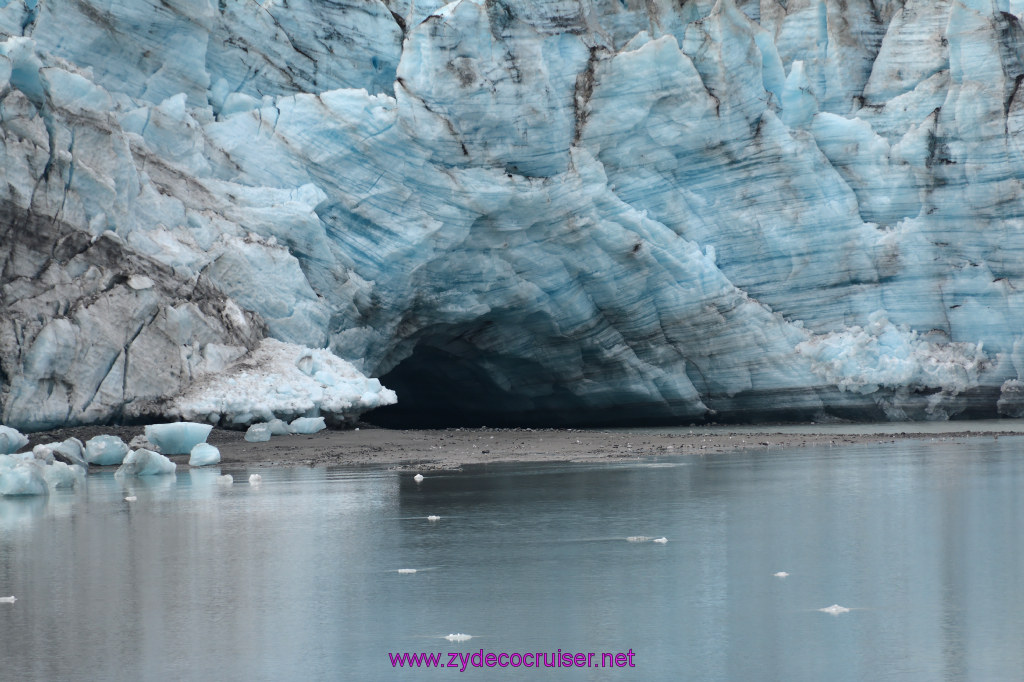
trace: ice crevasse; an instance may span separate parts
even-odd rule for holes
[[[122,2],[9,0],[0,11],[0,421],[23,430],[148,417],[240,423],[321,415],[343,423],[396,399],[399,420],[461,418],[489,423],[852,417],[903,419],[1024,414],[1024,136],[1024,33],[1020,0],[459,0],[455,2],[174,0]]]

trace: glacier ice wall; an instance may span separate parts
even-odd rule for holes
[[[3,422],[27,428],[165,414],[190,384],[226,368],[266,338],[331,351],[398,391],[402,417],[592,422],[610,419],[917,418],[1024,413],[1024,192],[1024,33],[1020,0],[519,0],[272,2],[244,0],[10,0],[0,6],[0,210],[1,214],[0,399]]]

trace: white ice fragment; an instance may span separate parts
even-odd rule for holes
[[[199,443],[192,448],[190,454],[189,465],[195,467],[204,466],[219,463],[221,459],[219,449],[207,443]]]
[[[124,498],[124,500],[128,502],[133,502],[138,500],[137,496],[133,495],[131,495]]]
[[[467,634],[463,633],[453,633],[455,634],[450,634],[445,637],[446,640],[454,642],[460,642],[467,641],[472,639],[472,635]]]
[[[262,481],[262,478],[260,474],[251,474],[248,479],[249,484],[254,487],[260,485]]]
[[[836,615],[844,613],[848,613],[851,609],[836,604],[823,608],[819,609],[819,611],[831,614]]]
[[[231,486],[233,483],[233,476],[229,474],[218,476],[217,481],[217,485]]]
[[[195,445],[205,442],[212,429],[211,425],[192,422],[177,422],[174,423],[147,425],[145,429],[146,438],[160,449],[161,453],[169,455],[189,454]]]
[[[28,443],[28,438],[15,429],[5,426],[0,426],[0,454],[8,454],[13,453]]]
[[[433,522],[439,521],[442,518],[438,515],[429,515],[427,518],[428,521]]]
[[[654,538],[653,542],[661,544],[666,544],[668,541],[666,537],[662,537],[660,538]]]
[[[130,451],[124,459],[122,464],[115,473],[115,477],[172,474],[176,471],[176,464],[172,462],[165,456],[147,449],[142,448]]]
[[[12,595],[13,596],[4,597],[0,597],[0,603],[9,603],[13,604],[17,601],[16,597]]]
[[[421,483],[424,479],[424,478],[421,474],[417,473],[413,478],[414,482]]]
[[[630,536],[625,539],[629,542],[638,543],[649,542],[653,540],[654,538],[647,536]]]
[[[269,424],[265,423],[259,423],[253,424],[246,431],[244,438],[247,442],[266,442],[270,440],[272,433]]]
[[[119,437],[111,435],[99,435],[86,442],[85,447],[85,456],[88,463],[103,466],[121,464],[129,452],[129,448]]]
[[[779,578],[785,578],[789,576],[789,573],[784,571],[781,571],[774,573],[773,576]]]
[[[294,434],[313,434],[325,429],[326,426],[324,417],[317,417],[313,418],[305,417],[300,417],[292,421],[289,425],[289,431]]]
[[[397,573],[402,574],[413,574],[417,572],[417,569],[407,568],[402,568],[404,569],[399,569],[398,568]]]

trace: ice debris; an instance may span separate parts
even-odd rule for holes
[[[227,486],[233,485],[233,476],[229,474],[225,474],[218,477],[216,481],[218,485]]]
[[[85,457],[88,463],[104,466],[121,464],[129,452],[129,448],[120,437],[110,435],[99,435],[86,442],[85,447]]]
[[[453,633],[455,634],[450,634],[445,637],[446,640],[454,642],[460,642],[467,641],[472,639],[472,635],[467,634],[463,633]]]
[[[328,350],[316,349],[268,338],[263,340],[258,348],[221,372],[207,375],[173,402],[173,411],[185,418],[206,422],[240,426],[280,418],[292,419],[310,414],[321,414],[338,423],[350,423],[366,410],[395,403],[398,399],[394,392],[383,387],[377,379],[366,377],[350,363],[334,355]]]
[[[262,478],[260,474],[250,474],[248,481],[251,486],[256,487],[260,485],[262,481]]]
[[[428,521],[433,522],[439,521],[442,518],[438,515],[428,515],[427,518]]]
[[[219,449],[207,443],[198,443],[191,449],[189,463],[190,466],[197,467],[215,464],[220,462],[221,458]]]
[[[0,597],[0,603],[9,603],[13,604],[17,601],[16,597],[12,595],[13,596],[4,597]]]
[[[421,474],[417,473],[413,478],[413,480],[417,483],[421,483],[424,479],[425,478]]]
[[[147,449],[142,448],[130,451],[124,459],[122,464],[115,473],[115,477],[173,474],[176,469],[176,464],[172,462],[165,456]]]
[[[195,445],[205,442],[213,426],[209,424],[190,422],[177,422],[173,423],[146,425],[145,430],[145,436],[152,444],[158,447],[160,452],[167,455],[189,454]]]
[[[773,576],[779,578],[785,578],[789,576],[789,573],[784,571],[781,571],[774,573]]]
[[[404,569],[399,569],[398,568],[397,573],[402,574],[415,574],[417,571],[417,569],[409,568],[402,568]]]

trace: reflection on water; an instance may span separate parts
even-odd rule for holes
[[[85,491],[57,491],[47,499],[0,499],[0,596],[17,595],[16,604],[0,604],[0,651],[5,679],[337,680],[394,678],[387,652],[623,652],[633,650],[636,670],[559,669],[569,679],[675,679],[712,680],[1017,680],[1024,669],[1024,566],[1020,528],[1024,526],[1024,469],[1021,438],[978,439],[963,443],[927,442],[654,460],[612,465],[491,465],[429,475],[418,485],[409,474],[375,470],[290,468],[262,470],[262,485],[249,486],[247,469],[187,469],[174,476],[117,481],[109,474],[91,474]],[[460,680],[530,674],[507,669],[469,667]],[[438,679],[444,671],[404,671],[400,679]],[[819,610],[835,603],[851,610],[833,615]],[[231,487],[217,483],[222,472],[235,476]],[[639,535],[668,542],[628,542]]]

